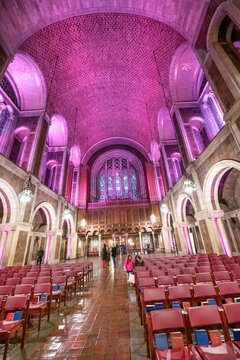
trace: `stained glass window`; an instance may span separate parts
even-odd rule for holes
[[[136,198],[137,196],[137,186],[136,179],[136,175],[133,171],[131,174],[131,182],[132,194],[132,198]]]
[[[104,200],[105,183],[105,178],[104,174],[101,174],[99,180],[99,198],[100,200]]]
[[[117,199],[121,198],[121,186],[120,175],[118,171],[115,176],[115,180],[116,192],[116,197]]]
[[[113,197],[113,179],[112,174],[108,174],[108,185],[107,183],[108,189],[108,199],[112,199]]]
[[[3,109],[0,115],[0,134],[1,136],[4,127],[7,121],[10,116],[10,114],[7,108]]]
[[[128,179],[128,175],[125,173],[123,176],[123,184],[124,198],[128,198],[129,196],[129,192]]]
[[[99,172],[97,185],[98,197],[99,200],[111,199],[132,198],[138,198],[138,190],[137,173],[135,168],[128,159],[119,157],[113,157],[105,161],[101,166]]]

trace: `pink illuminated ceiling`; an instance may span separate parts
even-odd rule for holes
[[[34,33],[39,30],[50,24],[70,17],[95,13],[117,12],[118,13],[129,13],[141,15],[156,19],[172,26],[191,42],[196,36],[199,28],[199,24],[204,17],[209,1],[197,0],[70,0],[2,0],[0,3],[0,32],[3,38],[12,50],[16,50],[21,43]]]
[[[74,132],[83,156],[89,147],[100,141],[109,137],[126,137],[138,142],[148,150],[150,146],[151,136],[148,118],[150,120],[152,136],[159,141],[157,121],[159,111],[165,104],[157,67],[158,67],[168,100],[170,105],[169,68],[174,52],[185,40],[179,33],[169,26],[158,21],[135,15],[111,13],[81,16],[64,20],[51,25],[34,34],[19,47],[35,59],[46,80],[48,89],[53,71],[56,55],[60,55],[47,110],[51,117],[53,113],[62,114],[67,121],[71,146]],[[76,132],[74,129],[76,106],[78,110]],[[155,51],[156,59],[154,59],[153,51]]]

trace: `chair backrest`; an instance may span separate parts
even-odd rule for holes
[[[41,284],[50,283],[51,281],[51,277],[49,276],[45,276],[47,277],[38,277],[37,280],[37,284]]]
[[[5,279],[0,278],[0,286],[1,286],[5,283]]]
[[[13,278],[22,278],[23,277],[25,273],[17,272],[19,273],[14,273],[13,276]]]
[[[206,297],[216,296],[216,291],[213,284],[211,283],[207,283],[205,284],[201,284],[193,285],[194,295],[195,298]]]
[[[210,273],[209,272],[206,272],[202,273],[196,273],[195,275],[196,281],[197,283],[204,282],[209,283],[207,282],[212,282],[212,278]]]
[[[145,266],[139,266],[135,267],[135,272],[147,271],[147,267]]]
[[[31,272],[27,272],[26,277],[36,277],[34,278],[38,277],[39,272],[33,272],[35,271]]]
[[[222,265],[214,265],[212,266],[213,270],[213,272],[223,271],[227,271],[226,270],[225,266],[221,264]]]
[[[8,296],[12,294],[12,292],[13,286],[7,285],[3,285],[5,286],[0,286],[0,296],[3,295]]]
[[[240,290],[239,285],[238,283],[234,281],[235,282],[224,282],[218,283],[218,287],[220,295],[230,295],[228,296],[235,294],[239,294],[240,296]]]
[[[172,268],[165,270],[167,271],[167,275],[170,275],[175,276],[181,273],[180,268]]]
[[[143,294],[143,298],[144,302],[156,302],[164,300],[166,300],[166,296],[165,292],[163,288],[150,288],[148,289],[144,289]]]
[[[182,271],[183,274],[190,274],[194,275],[196,272],[195,267],[186,267],[188,268],[183,268]]]
[[[20,283],[20,279],[18,278],[11,278],[6,280],[6,285],[10,285],[15,286],[19,284]]]
[[[51,271],[42,271],[40,272],[38,277],[50,277],[51,275]]]
[[[137,273],[136,274],[137,278],[140,279],[138,278],[143,278],[150,277],[150,272],[148,271],[141,271]]]
[[[161,270],[157,269],[159,270],[152,270],[152,273],[153,277],[161,276],[165,276],[165,270]]]
[[[50,283],[47,283],[43,284],[36,284],[34,288],[34,294],[50,294],[51,292],[51,285]]]
[[[147,278],[139,278],[138,281],[138,286],[139,288],[148,287],[155,287],[155,283],[154,278],[150,278],[151,277]]]
[[[28,297],[26,296],[22,296],[22,295],[20,296],[8,296],[7,301],[6,299],[5,310],[7,311],[21,309],[26,309]]]
[[[210,273],[211,271],[211,267],[209,265],[205,265],[203,266],[199,266],[197,267],[198,273]]]
[[[231,270],[231,272],[233,276],[233,278],[237,280],[240,279],[240,270]]]
[[[174,279],[172,275],[167,275],[169,276],[158,276],[157,281],[159,286],[160,285],[174,285]]]
[[[191,274],[180,274],[182,275],[177,275],[176,277],[178,285],[179,284],[189,284],[193,283],[193,278]]]
[[[191,298],[191,293],[188,285],[185,284],[181,285],[168,287],[169,295],[169,299],[172,300],[178,300],[189,298]]]
[[[58,276],[62,276],[64,273],[64,271],[62,270],[58,271],[60,270],[57,271],[53,270],[52,273],[52,277]]]
[[[233,264],[229,264],[228,266],[228,268],[231,272],[231,270],[240,270],[240,268],[239,264],[235,264],[237,263]]]
[[[36,278],[34,277],[25,277],[27,278],[22,278],[21,283],[22,284],[27,284],[34,285],[36,280]]]
[[[219,311],[217,306],[213,305],[208,305],[210,306],[203,306],[191,307],[187,309],[189,315],[190,323],[192,327],[198,327],[216,325],[222,325],[222,323]]]
[[[21,285],[23,284],[15,286],[14,295],[24,294],[25,295],[30,295],[32,291],[32,285],[26,284]]]
[[[64,275],[60,275],[62,276],[54,276],[53,279],[52,283],[55,284],[65,284],[66,282],[66,278],[68,278]]]
[[[230,303],[228,304],[223,304],[223,307],[226,315],[227,321],[230,324],[239,323],[240,321],[240,303]]]
[[[181,309],[165,309],[161,310],[153,311],[150,314],[151,318],[152,326],[153,331],[168,329],[175,329],[184,328],[183,316],[182,315]]]
[[[221,271],[213,272],[214,277],[215,281],[220,281],[227,280],[231,281],[231,278],[229,272],[225,270],[226,271]]]

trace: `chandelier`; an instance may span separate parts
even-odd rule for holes
[[[183,187],[182,187],[184,192],[190,195],[192,194],[192,192],[196,190],[196,185],[192,180],[191,181],[189,177],[186,177],[185,181],[184,179]]]
[[[19,197],[20,201],[26,203],[32,200],[34,193],[32,189],[31,176],[32,175],[28,175],[28,176],[23,185],[23,187],[20,193],[19,192]]]

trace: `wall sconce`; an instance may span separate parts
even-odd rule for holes
[[[33,186],[31,182],[31,175],[28,175],[28,176],[23,185],[23,187],[20,193],[19,194],[19,198],[21,202],[26,203],[32,200],[33,199],[34,193],[32,189],[32,185]]]
[[[170,212],[168,207],[167,204],[165,204],[163,203],[160,208],[161,212],[167,214],[169,212]]]
[[[83,218],[80,222],[80,226],[83,228],[85,228],[87,223],[86,221],[87,220]]]
[[[185,181],[184,179],[183,187],[182,187],[184,192],[190,195],[192,194],[192,192],[196,190],[196,185],[192,180],[191,181],[189,177],[186,177]]]
[[[153,224],[155,224],[157,220],[155,214],[151,214],[150,219]]]

